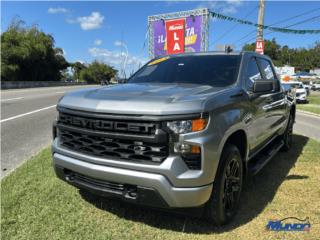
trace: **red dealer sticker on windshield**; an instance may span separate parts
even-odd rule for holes
[[[178,20],[174,20],[166,21],[166,25],[167,45],[167,53],[170,54],[175,54],[182,53],[184,52],[185,42],[185,19],[176,19]]]

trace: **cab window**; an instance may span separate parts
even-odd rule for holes
[[[247,74],[247,87],[248,89],[252,89],[254,81],[261,80],[262,78],[262,76],[258,67],[256,59],[254,57],[250,59],[248,63]]]
[[[263,59],[259,59],[260,64],[266,80],[271,80],[276,79],[276,78],[273,71],[271,64],[267,60]]]
[[[275,74],[273,68],[271,64],[268,60],[260,58],[258,59],[260,66],[261,70],[265,80],[273,80],[274,82],[274,91],[280,91],[280,83]]]

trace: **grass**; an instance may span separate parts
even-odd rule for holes
[[[320,116],[320,94],[318,94],[313,92],[312,91],[310,96],[308,96],[309,103],[307,104],[297,104],[297,108],[300,110],[307,111],[313,113],[319,114]]]
[[[279,153],[266,167],[259,175],[247,179],[242,198],[239,213],[231,224],[221,228],[214,227],[209,223],[196,219],[170,213],[166,213],[123,203],[113,200],[104,200],[79,191],[56,178],[52,169],[50,149],[46,149],[23,165],[11,174],[2,180],[1,195],[2,202],[1,209],[1,229],[2,239],[117,239],[251,239],[319,239],[320,233],[319,225],[320,221],[320,191],[319,187],[320,177],[320,143],[302,136],[294,135],[294,148],[288,153]],[[280,219],[291,216],[301,218],[309,217],[312,226],[310,232],[273,232],[265,230],[265,226],[270,219]]]

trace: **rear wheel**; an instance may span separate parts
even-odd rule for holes
[[[205,212],[206,218],[210,221],[217,225],[222,225],[228,223],[234,216],[237,212],[242,188],[243,180],[243,170],[242,159],[239,151],[237,147],[233,145],[227,144],[224,149],[220,161],[220,165],[217,171],[217,174],[214,182],[213,189],[211,196],[209,200],[206,205]]]
[[[289,117],[288,124],[285,132],[283,136],[284,145],[283,146],[281,150],[283,151],[287,151],[291,148],[292,144],[293,134],[293,124],[294,122],[292,114],[290,114]]]

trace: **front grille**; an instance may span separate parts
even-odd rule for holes
[[[168,156],[169,152],[168,142],[165,134],[162,133],[166,138],[160,141],[158,128],[161,124],[152,122],[146,123],[131,122],[127,121],[123,124],[121,129],[118,121],[113,120],[97,119],[85,117],[81,117],[60,113],[57,126],[60,144],[67,149],[88,155],[93,156],[110,159],[154,163],[160,163]],[[134,126],[139,126],[140,131],[133,132],[137,130]],[[109,129],[107,131],[107,125]]]
[[[108,138],[74,132],[73,131],[59,130],[60,136],[61,145],[69,149],[86,154],[100,157],[111,158],[116,158],[124,160],[148,161],[157,162],[161,162],[165,159],[168,154],[167,151],[167,147],[162,145],[143,142],[142,141],[126,140]]]

